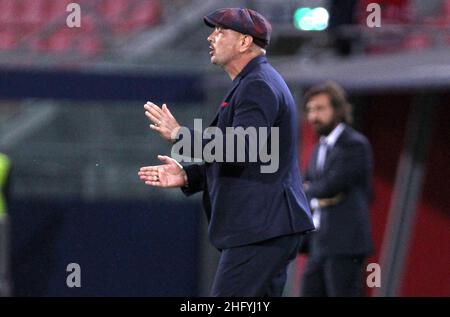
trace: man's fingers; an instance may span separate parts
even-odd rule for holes
[[[160,170],[161,169],[156,166],[152,166],[148,167],[144,167],[139,170],[138,175],[141,180],[144,181],[145,184],[153,186],[161,186],[160,179]]]
[[[155,124],[150,124],[150,126],[149,124],[150,128],[156,131],[161,132],[161,129],[163,129],[159,126],[153,125]]]
[[[142,167],[138,170],[141,172],[156,171],[158,171],[159,167],[157,166],[144,166],[146,167]]]
[[[156,107],[158,110],[159,108],[157,105],[150,101],[147,101],[145,105],[144,104],[144,108],[149,109],[153,108],[151,107]]]
[[[157,176],[155,177],[159,176],[159,172],[157,171],[140,171],[139,170],[138,175],[143,177],[152,176]]]
[[[150,176],[142,175],[141,174],[140,179],[145,182],[150,181],[155,182],[159,182],[159,177],[157,176]]]
[[[164,163],[166,164],[170,164],[171,163],[171,159],[167,156],[158,155],[158,159]]]
[[[162,187],[162,186],[161,182],[151,181],[146,181],[145,184],[156,187]]]
[[[158,107],[158,106],[151,102],[147,102],[144,106],[144,107],[147,111],[154,112],[156,115],[161,116],[163,113],[162,109]]]
[[[146,117],[152,121],[153,123],[157,123],[161,120],[160,119],[153,115],[151,112],[147,111],[145,113]]]
[[[169,118],[174,119],[173,115],[171,113],[166,104],[163,104],[162,106],[162,110]]]
[[[147,111],[154,116],[153,117],[157,118],[155,119],[157,120],[161,120],[165,114],[163,112],[159,112],[155,110],[152,107],[151,109]]]
[[[140,180],[145,181],[143,182],[150,181],[158,181],[160,180],[159,176],[155,175],[150,175],[140,174],[139,176]]]
[[[153,103],[149,102],[148,101],[145,105],[144,103],[144,108],[146,111],[150,111],[152,108]]]
[[[161,167],[155,166],[151,166],[147,167],[142,167],[138,172],[138,176],[143,180],[153,180],[152,177],[154,177],[158,178],[160,175],[160,169],[162,166]]]
[[[150,102],[146,103],[148,104],[145,104],[144,108],[149,112],[155,117],[158,119],[160,119],[164,117],[174,119],[173,115],[172,114],[168,108],[166,104],[163,104],[161,108],[160,108],[156,105]]]
[[[166,164],[164,165],[176,165],[182,168],[181,164],[179,163],[175,160],[167,156],[158,155],[158,159],[163,162]]]

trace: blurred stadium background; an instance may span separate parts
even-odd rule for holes
[[[230,83],[224,73],[209,63],[207,36],[210,30],[203,25],[202,16],[219,7],[247,6],[263,13],[273,23],[272,43],[268,51],[269,58],[286,78],[301,109],[302,92],[312,85],[331,78],[346,87],[354,107],[355,127],[368,137],[373,146],[375,159],[374,192],[371,214],[376,251],[369,261],[381,264],[382,287],[366,291],[371,296],[450,296],[450,135],[448,125],[450,115],[450,1],[446,0],[282,0],[225,1],[215,0],[0,0],[0,151],[9,155],[12,165],[8,217],[2,220],[0,235],[0,291],[3,295],[26,296],[207,296],[218,253],[208,245],[200,197],[185,198],[179,190],[150,189],[140,183],[137,174],[139,167],[157,163],[156,154],[170,154],[170,147],[150,130],[143,114],[143,104],[148,100],[167,103],[182,124],[192,125],[194,118],[210,119]],[[303,122],[299,111],[301,167],[306,166],[315,138],[313,131]],[[299,256],[290,269],[286,295],[296,297],[305,259]],[[66,27],[66,7],[73,1],[81,6],[81,28]],[[366,6],[374,1],[382,7],[381,27],[368,28]],[[81,267],[82,288],[67,288],[68,263],[78,263]]]

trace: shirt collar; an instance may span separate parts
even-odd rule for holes
[[[326,142],[326,143],[329,147],[333,147],[342,133],[345,128],[345,124],[343,123],[339,123],[332,131],[329,135],[325,137],[321,137],[320,140],[322,142]]]
[[[263,63],[267,63],[267,57],[264,55],[259,55],[251,60],[241,71],[236,77],[233,81],[233,83],[235,83],[239,81],[240,79],[244,77],[249,73],[258,65]]]

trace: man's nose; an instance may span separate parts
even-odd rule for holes
[[[214,32],[212,32],[207,38],[207,40],[210,44],[212,41],[212,40]]]
[[[317,116],[316,116],[315,112],[309,112],[307,115],[307,119],[310,123],[311,122],[315,121]]]

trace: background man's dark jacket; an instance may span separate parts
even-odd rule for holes
[[[316,167],[318,148],[317,145],[305,176],[305,181],[309,181],[310,185],[306,192],[308,199],[315,198],[330,198],[342,193],[344,198],[341,203],[321,209],[320,224],[319,230],[310,233],[304,241],[303,249],[322,255],[367,255],[373,250],[369,214],[369,203],[371,196],[372,154],[370,144],[364,136],[347,125],[334,146],[327,154],[323,169],[320,173]]]

